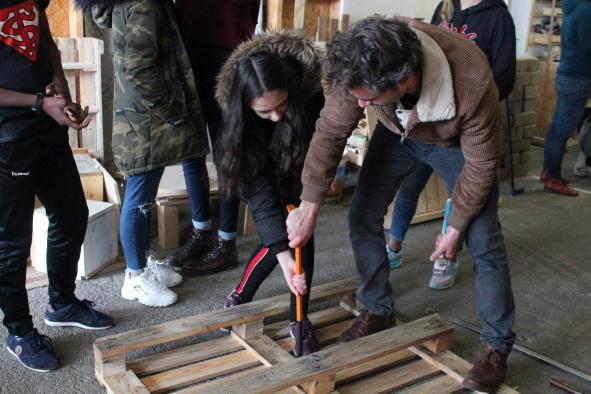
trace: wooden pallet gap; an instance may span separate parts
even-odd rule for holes
[[[350,319],[353,315],[339,306],[335,306],[327,309],[314,312],[309,314],[308,317],[312,323],[315,330],[332,324],[340,322],[346,319]],[[275,339],[284,338],[290,335],[289,332],[289,320],[282,320],[270,324],[266,324],[264,328],[264,333],[269,336]]]

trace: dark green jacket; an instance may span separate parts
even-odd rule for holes
[[[85,0],[78,3],[91,4],[92,15],[97,24],[103,28],[112,28],[114,48],[115,95],[114,100],[113,149],[115,161],[120,170],[128,176],[137,175],[164,166],[177,163],[183,160],[207,155],[208,143],[205,125],[190,63],[175,20],[171,2],[167,0],[107,0],[95,1]]]

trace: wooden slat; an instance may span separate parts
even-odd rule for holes
[[[389,393],[395,390],[409,385],[418,381],[441,373],[437,368],[423,360],[420,360],[400,367],[394,368],[369,377],[361,379],[349,384],[337,387],[340,393],[345,394],[354,394],[358,393],[373,394]]]
[[[432,379],[418,383],[407,388],[397,391],[397,394],[430,394],[434,393],[441,394],[448,394],[455,393],[463,389],[462,384],[455,379],[447,375],[443,375]]]
[[[390,353],[383,357],[374,359],[354,367],[341,371],[336,374],[336,380],[338,384],[342,384],[346,382],[360,377],[367,374],[376,372],[398,363],[407,362],[418,357],[415,354],[406,349],[396,352]]]
[[[140,377],[153,374],[171,369],[198,362],[229,353],[235,352],[241,349],[241,345],[229,336],[228,336],[192,345],[182,347],[168,351],[154,354],[134,361],[128,362],[128,368],[132,370]]]
[[[230,377],[208,388],[208,393],[271,393],[307,382],[318,381],[337,372],[385,355],[426,341],[453,330],[453,326],[438,315],[434,314],[397,327],[380,332],[345,344],[341,344],[319,352],[271,367],[261,372],[246,374],[238,379]]]
[[[141,381],[151,393],[159,393],[186,386],[211,379],[231,373],[260,365],[260,361],[247,350],[243,350],[232,354],[222,356],[198,363],[142,378]]]
[[[351,313],[338,306],[314,312],[309,314],[308,317],[312,323],[315,330],[337,322],[339,322],[352,317]],[[274,323],[265,325],[264,329],[264,333],[274,339],[280,339],[289,336],[289,320],[283,320]]]
[[[132,351],[170,342],[187,337],[202,334],[232,325],[236,325],[274,315],[287,312],[290,307],[290,298],[282,294],[277,296],[221,310],[214,311],[169,322],[138,329],[123,333],[97,339],[94,344],[98,356],[97,360],[103,362],[112,358],[116,358]],[[315,287],[312,292],[310,302],[314,303],[349,294],[355,291],[357,284],[357,278],[348,278]]]
[[[262,363],[266,366],[270,367],[279,363],[289,361],[293,358],[288,352],[266,335],[262,335],[258,337],[245,340],[238,335],[232,332],[232,337],[236,342],[240,344]]]
[[[207,382],[196,385],[178,390],[173,391],[172,393],[177,394],[191,394],[196,392],[207,393],[210,391],[210,388],[219,385],[219,380],[213,380],[208,382]],[[232,374],[232,378],[238,379],[242,377],[251,375],[253,373],[261,372],[268,367],[262,366],[252,368],[248,370],[239,372]],[[289,391],[285,392],[289,394]],[[295,394],[296,392],[291,391]],[[292,388],[290,388],[286,390],[289,390]]]

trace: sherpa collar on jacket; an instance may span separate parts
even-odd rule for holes
[[[432,122],[449,120],[455,117],[456,111],[453,83],[450,67],[445,55],[441,49],[434,40],[425,33],[417,29],[413,29],[420,41],[423,53],[422,76],[421,92],[416,107],[416,113],[420,122]]]

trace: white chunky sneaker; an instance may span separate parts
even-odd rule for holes
[[[151,270],[159,281],[168,288],[174,287],[178,285],[182,282],[183,278],[180,274],[174,271],[173,268],[166,263],[162,261],[157,260],[154,256],[150,255],[147,261],[147,268]]]
[[[457,273],[457,271],[459,262],[456,258],[456,261],[451,261],[446,259],[442,257],[438,257],[435,261],[433,265],[433,272],[432,277],[429,284],[430,288],[440,290],[447,289],[453,286]]]
[[[155,307],[162,307],[170,305],[176,302],[178,296],[161,283],[150,269],[145,269],[141,274],[135,277],[131,277],[130,273],[126,272],[125,275],[125,280],[121,292],[122,298],[129,300],[137,300],[142,304]]]

